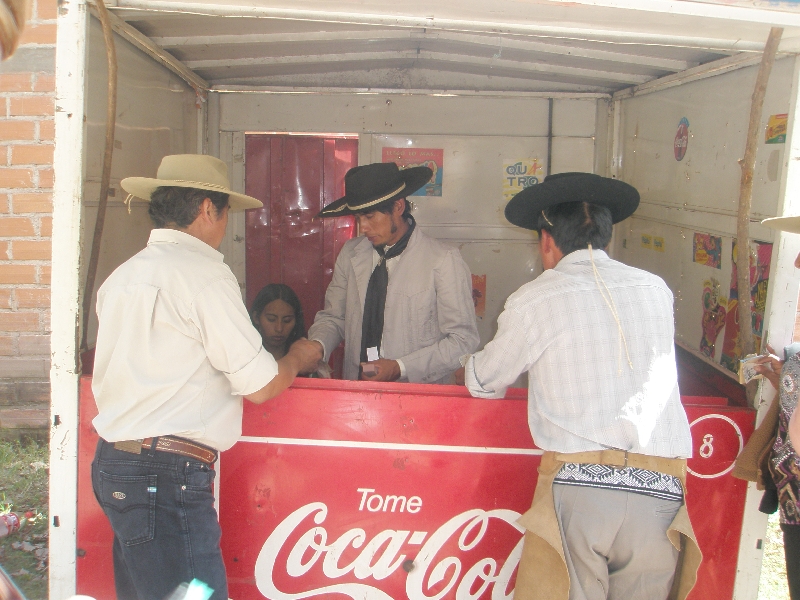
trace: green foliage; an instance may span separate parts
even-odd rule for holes
[[[47,598],[48,498],[48,473],[49,451],[47,445],[33,441],[17,442],[0,441],[0,513],[12,511],[19,516],[21,523],[20,531],[0,539],[0,562],[29,600],[43,600]]]

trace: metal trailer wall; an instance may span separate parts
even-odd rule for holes
[[[614,244],[618,259],[663,276],[675,295],[676,342],[732,377],[720,364],[725,329],[717,331],[716,344],[708,357],[699,350],[703,334],[704,294],[719,294],[723,308],[730,293],[732,263],[741,170],[737,161],[743,156],[751,101],[757,67],[748,68],[617,102],[616,152],[611,166],[618,177],[636,186],[643,198],[637,214],[616,228]],[[798,59],[791,57],[777,60],[771,75],[764,104],[754,178],[750,239],[773,244],[763,330],[771,345],[779,349],[792,341],[800,278],[792,265],[800,246],[796,236],[782,235],[758,224],[761,219],[800,212],[800,174],[797,167],[799,136],[791,131],[797,120]],[[757,594],[766,516],[756,511],[761,494],[751,485],[748,495],[740,547],[738,572],[734,598],[755,598]],[[771,115],[788,114],[789,130],[784,144],[765,144],[765,133]],[[720,265],[695,254],[695,235],[721,237]],[[675,139],[682,119],[688,120],[688,141],[682,160],[677,160]],[[763,412],[774,394],[770,386],[764,386],[757,402]]]
[[[547,172],[550,99],[532,95],[461,95],[457,96],[397,94],[327,94],[233,93],[219,94],[220,156],[228,160],[234,188],[243,189],[242,149],[244,132],[359,133],[359,164],[383,161],[383,147],[441,149],[443,158],[442,196],[413,197],[416,219],[426,233],[459,247],[474,276],[486,275],[485,313],[478,323],[482,346],[494,336],[497,318],[509,294],[541,272],[536,235],[511,225],[504,217],[503,184],[508,163],[537,158],[541,165],[540,180]],[[607,102],[595,96],[553,99],[551,160],[553,173],[574,170],[590,171],[605,163]],[[244,226],[242,217],[233,214],[222,250],[240,282],[244,280]],[[214,132],[215,98],[213,94],[209,110],[209,131]]]
[[[105,133],[107,82],[107,64],[102,32],[97,20],[88,18],[84,2],[62,2],[57,51],[56,174],[54,208],[52,306],[70,307],[65,311],[53,310],[52,337],[53,358],[51,372],[52,404],[50,490],[60,490],[50,496],[50,514],[53,519],[50,535],[50,598],[65,598],[75,593],[75,524],[77,449],[77,384],[76,359],[82,288],[97,211]],[[194,90],[182,80],[119,37],[115,36],[118,65],[117,115],[111,186],[115,193],[109,200],[96,282],[98,288],[113,269],[145,246],[151,227],[144,203],[133,201],[129,215],[119,183],[123,177],[155,173],[163,155],[198,151],[199,123]],[[91,321],[89,343],[92,347],[97,322]]]

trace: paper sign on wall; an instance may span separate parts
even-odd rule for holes
[[[648,234],[641,234],[641,247],[649,249],[653,249],[653,236]]]
[[[427,184],[415,192],[410,196],[442,196],[443,164],[443,149],[415,148],[402,148],[382,147],[382,162],[394,162],[402,169],[412,167],[426,166],[433,171],[433,176]]]
[[[767,128],[765,134],[765,143],[770,144],[785,144],[788,121],[788,114],[776,114],[769,117]]]
[[[693,262],[718,269],[721,269],[722,244],[722,238],[720,237],[702,233],[695,233],[693,241]]]
[[[512,197],[523,189],[539,183],[542,180],[544,173],[543,165],[538,158],[529,158],[525,159],[503,160],[503,197],[505,202],[510,201]]]
[[[475,310],[476,317],[482,319],[485,314],[486,292],[486,275],[478,275],[472,274],[472,294]]]

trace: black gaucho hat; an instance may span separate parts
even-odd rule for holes
[[[638,191],[632,186],[622,181],[589,173],[571,172],[549,175],[539,184],[535,184],[524,189],[513,197],[505,207],[505,218],[513,224],[523,228],[534,230],[538,229],[539,215],[546,209],[556,205],[572,202],[584,202],[606,206],[611,212],[613,223],[617,223],[629,217],[638,208],[640,197]]]
[[[352,168],[345,174],[345,195],[327,206],[316,216],[320,218],[344,216],[370,210],[384,203],[411,195],[429,181],[433,175],[433,171],[427,167],[412,167],[401,170],[394,161],[389,163],[375,163]]]

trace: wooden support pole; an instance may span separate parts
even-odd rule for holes
[[[760,125],[764,98],[769,78],[782,34],[783,28],[772,28],[765,46],[757,77],[753,94],[744,158],[739,161],[742,169],[737,224],[737,273],[739,336],[740,345],[743,356],[754,352],[754,341],[751,322],[751,287],[749,261],[749,226],[752,197],[753,177],[758,141],[761,134]]]

